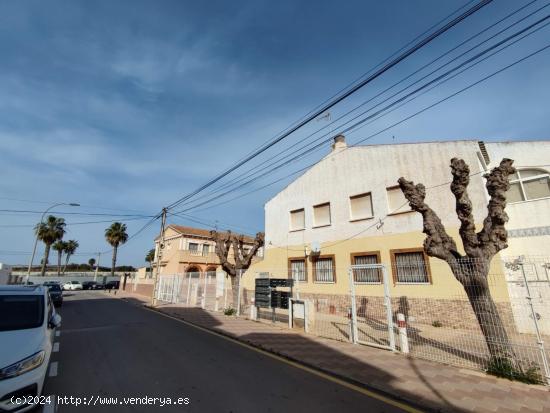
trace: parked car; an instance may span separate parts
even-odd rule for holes
[[[101,283],[96,283],[94,287],[95,290],[101,290],[105,289],[105,284]]]
[[[43,285],[48,288],[51,299],[54,305],[59,307],[62,306],[63,302],[63,298],[61,285],[57,282],[47,282],[43,283]]]
[[[0,341],[2,349],[0,353],[0,411],[14,411],[21,412],[33,409],[33,405],[20,406],[12,403],[12,396],[20,397],[29,396],[41,396],[53,346],[55,331],[61,324],[61,317],[57,313],[49,295],[47,287],[41,286],[6,285],[0,287]]]
[[[86,281],[82,282],[82,288],[83,290],[94,289],[96,288],[97,282],[93,281]]]
[[[119,289],[120,282],[118,281],[108,281],[105,285],[105,289],[110,289],[108,290],[115,289]]]
[[[78,281],[72,281],[68,282],[63,285],[63,290],[82,290],[83,288],[82,284]]]

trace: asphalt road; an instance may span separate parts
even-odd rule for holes
[[[94,407],[74,404],[59,404],[56,411],[63,412],[94,410],[114,412],[243,412],[403,412],[396,407],[234,343],[119,299],[112,298],[106,292],[69,292],[60,311],[63,319],[59,337],[59,351],[52,354],[53,371],[46,384],[44,395],[76,397],[83,403],[95,403]],[[157,400],[156,405],[125,405],[124,397],[142,398],[140,403],[145,403],[145,397],[169,399],[183,403],[188,397],[188,404],[160,406],[161,400]],[[117,398],[116,405],[100,405],[104,398]]]

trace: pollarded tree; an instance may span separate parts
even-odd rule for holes
[[[511,159],[503,159],[498,167],[493,168],[490,173],[485,175],[487,191],[490,197],[487,216],[480,231],[476,233],[471,201],[466,190],[470,180],[470,171],[468,166],[462,159],[452,158],[450,167],[453,178],[450,188],[456,200],[456,213],[460,223],[459,233],[463,244],[465,254],[460,253],[454,240],[447,233],[439,217],[425,202],[426,191],[423,184],[415,184],[402,177],[397,181],[412,210],[421,214],[423,218],[423,231],[426,235],[424,249],[428,255],[446,261],[450,267],[454,276],[463,286],[485,339],[491,357],[489,370],[510,370],[510,376],[518,376],[525,373],[524,367],[514,352],[507,333],[490,291],[488,283],[488,276],[491,260],[499,252],[507,247],[507,233],[505,227],[508,217],[505,211],[506,201],[506,193],[510,186],[508,176],[516,172]]]
[[[119,245],[124,244],[128,239],[128,235],[126,231],[126,225],[119,222],[115,222],[105,230],[105,236],[106,240],[113,248],[112,263],[111,272],[111,276],[114,276],[115,266],[116,266],[117,252]]]
[[[250,249],[245,249],[245,243],[244,236],[232,234],[231,231],[223,232],[211,231],[210,233],[216,244],[216,253],[220,261],[223,270],[230,276],[233,296],[233,308],[237,308],[238,290],[239,286],[238,277],[240,273],[246,271],[250,266],[253,258],[257,252],[264,244],[264,233],[258,232],[253,241]],[[232,247],[233,251],[233,260],[231,260],[230,251]]]
[[[41,276],[45,276],[46,269],[49,259],[49,254],[51,245],[62,238],[65,233],[65,222],[63,218],[58,218],[52,215],[49,215],[44,222],[39,223],[35,228],[35,232],[39,240],[41,240],[45,245],[44,257],[42,261]]]

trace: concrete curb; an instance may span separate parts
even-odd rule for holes
[[[429,412],[447,413],[452,413],[451,410],[436,409],[419,404],[417,400],[412,399],[405,397],[397,392],[391,392],[374,385],[362,382],[321,367],[315,365],[277,351],[271,348],[261,345],[249,340],[245,340],[240,337],[219,329],[204,326],[189,320],[169,313],[157,308],[152,307],[147,304],[141,305],[148,310],[179,319],[197,327],[208,330],[225,337],[241,342],[258,349],[272,354],[308,368],[333,377],[351,384],[374,392],[399,402],[405,403],[414,408]]]

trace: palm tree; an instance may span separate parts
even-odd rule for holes
[[[52,246],[53,249],[58,252],[57,272],[58,276],[60,275],[61,271],[61,265],[62,255],[65,250],[67,246],[67,243],[61,240],[57,240]]]
[[[50,214],[45,221],[36,225],[35,232],[39,240],[41,240],[45,245],[44,257],[42,261],[41,276],[45,275],[51,245],[62,238],[65,233],[65,222],[63,218],[58,218]]]
[[[79,246],[79,243],[75,240],[70,240],[66,242],[65,253],[66,253],[66,257],[65,264],[63,270],[63,274],[65,273],[70,257],[70,256],[74,254],[76,250]]]
[[[89,265],[92,270],[93,270],[95,265],[96,261],[94,258],[90,258],[88,262]]]
[[[114,272],[116,264],[117,248],[118,250],[119,245],[124,244],[128,239],[128,235],[126,231],[126,225],[119,222],[115,222],[105,230],[105,237],[107,241],[113,248],[112,265],[111,272],[111,276],[114,276]]]
[[[151,275],[152,275],[152,262],[154,261],[155,253],[155,249],[150,249],[145,258],[145,261],[149,263]]]

